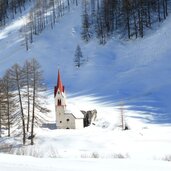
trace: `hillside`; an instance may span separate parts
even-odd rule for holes
[[[113,103],[117,106],[121,102],[130,107],[129,109],[151,113],[153,120],[149,120],[149,122],[158,123],[170,123],[171,119],[170,94],[171,94],[170,87],[171,81],[168,76],[170,75],[170,44],[171,38],[170,29],[170,17],[161,25],[152,30],[144,39],[140,39],[128,41],[124,41],[114,38],[108,42],[105,46],[98,44],[96,40],[93,40],[86,44],[82,41],[80,36],[81,28],[81,9],[79,5],[78,7],[73,7],[72,10],[59,20],[54,29],[48,28],[39,36],[36,37],[29,51],[25,51],[24,42],[23,38],[20,33],[20,28],[24,23],[27,13],[21,17],[16,19],[4,29],[0,32],[0,50],[1,54],[0,58],[1,69],[0,74],[2,75],[6,69],[15,63],[21,63],[29,58],[36,57],[41,64],[44,71],[45,80],[48,86],[52,90],[56,82],[57,71],[60,67],[61,72],[68,95],[78,94],[76,95],[90,95],[97,98],[101,101],[108,103]],[[74,67],[74,55],[76,47],[78,44],[80,45],[85,59],[87,62],[82,67],[78,69]]]
[[[94,37],[89,43],[85,43],[81,38],[81,6],[80,2],[78,6],[74,6],[63,16],[58,21],[53,29],[47,27],[41,34],[34,36],[34,40],[33,44],[29,44],[29,49],[27,52],[24,43],[24,38],[21,34],[21,28],[24,24],[28,15],[29,4],[22,16],[18,16],[4,28],[0,29],[0,76],[3,76],[6,70],[15,63],[23,64],[26,59],[36,58],[41,64],[48,90],[47,99],[50,112],[45,123],[40,128],[36,128],[35,145],[31,146],[28,139],[25,146],[22,146],[21,137],[13,135],[9,137],[4,136],[0,138],[0,167],[3,171],[16,170],[59,170],[63,171],[92,170],[112,170],[116,169],[119,171],[140,170],[144,171],[159,170],[169,171],[171,168],[170,164],[171,156],[170,143],[171,145],[171,80],[169,77],[171,74],[171,53],[170,49],[171,39],[171,29],[170,31],[171,20],[170,16],[160,24],[156,24],[152,30],[148,30],[146,36],[142,38],[127,40],[120,39],[117,36],[112,38],[104,45],[100,45]],[[79,130],[59,130],[55,129],[55,113],[54,106],[53,89],[56,84],[58,68],[60,71],[62,80],[65,87],[68,103],[74,104],[80,109],[84,110],[97,109],[98,113],[97,120],[89,127]],[[77,45],[80,45],[85,62],[80,68],[75,67],[74,60],[74,56]],[[130,129],[126,131],[122,131],[118,126],[120,123],[120,107],[123,105],[126,121]],[[14,133],[19,134],[17,128]]]

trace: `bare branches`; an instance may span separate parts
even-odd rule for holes
[[[61,17],[62,17],[71,10],[71,5],[78,5],[78,1],[76,0],[65,0],[67,1],[61,0],[36,0],[32,9],[30,10],[29,15],[24,26],[22,27],[21,32],[23,36],[24,44],[26,48],[26,50],[29,50],[30,44],[33,43],[33,37],[42,33],[45,28],[49,26],[53,29],[55,25]]]
[[[6,73],[2,80],[0,80],[0,136],[1,134],[1,129],[4,124],[8,130],[8,136],[12,135],[11,134],[11,126],[16,127],[21,130],[23,138],[22,139],[24,144],[26,143],[26,139],[27,131],[31,136],[31,144],[33,144],[33,138],[35,137],[34,128],[36,122],[36,125],[41,125],[43,121],[44,116],[40,114],[45,114],[50,111],[46,108],[45,102],[43,98],[43,94],[46,90],[43,79],[42,72],[41,68],[38,62],[34,58],[30,61],[26,61],[23,67],[17,64],[13,65]]]
[[[151,28],[154,23],[164,21],[168,15],[168,5],[170,2],[170,0],[109,0],[93,1],[82,0],[83,8],[82,21],[82,36],[83,40],[88,41],[92,38],[96,36],[101,44],[105,44],[108,38],[112,37],[115,33],[119,33],[121,37],[128,37],[128,39],[140,37],[144,37],[145,30]],[[89,37],[90,33],[94,33]]]

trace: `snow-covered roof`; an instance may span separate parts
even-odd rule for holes
[[[68,104],[65,111],[66,114],[72,114],[76,119],[80,119],[84,118],[84,116],[79,109],[78,109],[76,105],[72,104]]]

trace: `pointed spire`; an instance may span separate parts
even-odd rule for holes
[[[54,95],[55,97],[58,90],[59,89],[61,93],[64,92],[64,86],[63,86],[60,74],[60,72],[58,69],[58,74],[57,83],[57,87],[56,85],[54,91]]]
[[[60,74],[60,71],[58,69],[58,76],[57,87],[57,91],[59,88],[60,92],[63,92],[63,86]]]

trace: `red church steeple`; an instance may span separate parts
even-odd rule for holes
[[[55,97],[58,90],[62,93],[63,91],[64,93],[64,86],[63,86],[60,74],[60,72],[58,69],[58,75],[57,82],[57,86],[55,86],[54,91],[54,95]]]

